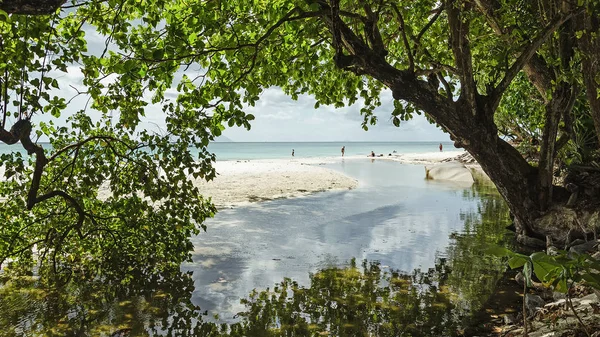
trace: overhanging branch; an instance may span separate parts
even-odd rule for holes
[[[490,96],[490,100],[495,110],[499,103],[503,94],[517,75],[533,57],[541,46],[552,34],[556,30],[565,22],[571,18],[575,13],[572,12],[565,15],[560,16],[551,21],[533,40],[531,43],[526,46],[517,59],[509,69],[501,81],[493,90]]]
[[[55,13],[67,0],[3,0],[0,4],[0,9],[10,14],[31,15],[47,15]]]

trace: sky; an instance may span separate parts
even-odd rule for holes
[[[391,116],[393,101],[390,90],[382,92],[382,105],[375,110],[378,120],[377,126],[369,126],[368,132],[361,128],[362,118],[359,111],[362,106],[360,102],[350,106],[337,109],[332,106],[321,106],[315,110],[315,98],[303,94],[295,102],[279,88],[273,87],[264,91],[255,107],[247,107],[245,111],[254,115],[256,119],[251,122],[251,131],[241,127],[226,128],[220,141],[250,142],[264,142],[341,141],[345,142],[354,141],[450,141],[449,136],[434,124],[430,124],[422,115],[415,115],[411,121],[401,121],[400,128],[392,125]],[[83,77],[79,65],[70,65],[68,73],[58,79],[61,87],[59,95],[69,97],[76,95],[76,90],[85,91],[82,81]],[[162,133],[166,128],[164,118],[165,116],[160,107],[149,105],[146,110],[146,115],[140,124],[140,128],[155,130]],[[68,109],[74,111],[86,104],[87,98],[83,96],[74,99]],[[47,121],[53,118],[47,114],[36,119]],[[177,92],[173,89],[169,89],[166,95],[174,97]],[[100,113],[89,111],[92,118]],[[60,118],[64,121],[68,112]],[[106,81],[113,80],[109,77]]]
[[[375,110],[378,120],[377,126],[369,126],[369,131],[364,131],[361,126],[362,118],[359,111],[362,106],[360,101],[351,106],[337,109],[332,106],[322,106],[315,110],[314,106],[316,101],[308,95],[301,95],[296,102],[276,87],[265,89],[255,107],[247,107],[246,112],[254,114],[255,120],[251,122],[251,130],[239,127],[226,128],[220,141],[255,142],[345,141],[449,141],[449,135],[427,121],[423,116],[417,115],[411,121],[402,121],[400,127],[396,127],[392,124],[391,115],[393,108],[393,101],[390,90],[382,92],[381,106]],[[73,64],[68,67],[68,74],[61,73],[58,79],[61,89],[51,94],[69,98],[86,89],[82,84],[83,77],[79,65]],[[146,110],[146,115],[140,124],[141,128],[164,132],[165,128],[164,114],[159,106],[149,106]],[[98,54],[106,47],[104,38],[91,29],[86,29],[86,37],[90,54]],[[82,96],[74,99],[61,118],[63,124],[68,114],[82,108],[87,102],[87,97]],[[36,121],[47,121],[54,118],[47,115],[37,116]],[[175,89],[168,89],[166,95],[174,98],[177,93]],[[94,119],[99,116],[99,112],[89,111],[89,115]],[[112,75],[105,82],[115,80],[116,76]],[[146,99],[150,100],[150,94]]]
[[[314,109],[315,101],[311,96],[303,95],[296,102],[286,95],[278,88],[269,88],[261,96],[255,107],[249,107],[246,111],[255,115],[256,119],[251,122],[252,127],[250,131],[236,127],[226,129],[223,135],[233,141],[261,142],[266,141],[420,141],[448,141],[450,136],[437,127],[431,124],[422,116],[416,115],[412,120],[401,123],[400,127],[396,127],[392,124],[391,115],[393,108],[392,97],[389,91],[382,93],[382,105],[374,112],[378,117],[378,123],[374,126],[370,126],[368,131],[364,131],[361,126],[360,103],[351,106],[338,109],[332,107],[324,106]]]

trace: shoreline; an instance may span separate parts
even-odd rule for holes
[[[217,160],[214,164],[217,174],[216,178],[209,182],[199,179],[193,179],[194,183],[205,197],[209,197],[218,209],[231,208],[269,200],[300,197],[319,192],[330,191],[339,191],[357,188],[359,181],[341,172],[320,166],[326,164],[338,162],[342,160],[379,160],[394,161],[402,164],[419,165],[430,165],[454,159],[465,153],[464,151],[448,151],[446,152],[398,153],[386,156],[372,157],[363,156],[299,157],[272,159]]]

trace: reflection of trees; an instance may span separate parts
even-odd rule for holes
[[[245,301],[249,310],[243,314],[244,320],[236,325],[236,331],[251,336],[310,336],[328,333],[333,336],[444,336],[453,335],[457,326],[452,317],[453,306],[445,292],[444,280],[448,271],[443,262],[427,272],[416,271],[410,275],[393,272],[383,272],[378,264],[364,262],[361,269],[353,263],[350,267],[326,269],[312,275],[310,287],[301,287],[291,280],[286,280],[272,290],[253,294]]]
[[[498,258],[484,253],[491,243],[498,244],[505,241],[507,232],[506,228],[509,223],[508,209],[504,201],[497,192],[495,187],[491,184],[478,183],[473,185],[471,189],[464,191],[463,198],[477,202],[477,212],[461,212],[461,217],[464,221],[464,227],[463,232],[453,234],[453,242],[446,252],[452,271],[449,275],[448,284],[456,297],[454,301],[458,308],[462,308],[468,312],[478,309],[494,290],[497,281],[506,269],[504,263]]]
[[[162,275],[147,275],[124,286],[100,280],[84,281],[80,279],[74,279],[68,284],[58,288],[38,278],[30,277],[3,277],[0,282],[0,330],[3,336],[107,336],[120,329],[124,329],[133,336],[147,336],[149,332],[160,333],[180,327],[189,327],[193,322],[193,317],[201,316],[189,300],[193,287],[193,282],[190,276],[176,270]]]
[[[190,275],[174,270],[170,273],[159,275],[138,275],[126,286],[100,279],[94,280],[74,279],[60,290],[54,290],[40,279],[29,277],[8,278],[7,274],[0,274],[0,329],[4,336],[38,335],[49,336],[107,336],[120,329],[128,329],[130,336],[168,335],[173,336],[316,336],[324,333],[333,336],[453,336],[467,325],[465,320],[487,299],[504,268],[502,262],[483,254],[489,243],[503,240],[508,219],[506,206],[492,186],[478,185],[465,192],[464,197],[477,202],[477,211],[461,213],[465,223],[464,232],[453,234],[454,242],[436,262],[435,268],[425,271],[415,270],[410,275],[384,269],[377,263],[364,262],[359,267],[353,262],[347,267],[321,270],[311,275],[309,285],[301,286],[288,278],[273,288],[251,293],[249,298],[242,300],[247,309],[239,314],[240,321],[230,325],[205,322],[201,310],[190,303],[191,296],[194,289]]]

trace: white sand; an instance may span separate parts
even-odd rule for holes
[[[359,184],[356,180],[336,171],[313,165],[309,165],[300,160],[274,160],[228,161],[214,163],[215,168],[218,174],[216,178],[209,182],[198,179],[194,182],[199,188],[203,195],[212,197],[212,200],[218,208],[225,208],[260,201],[300,196],[312,193],[331,190],[345,190],[354,188]]]
[[[193,180],[205,197],[211,197],[217,208],[226,208],[260,201],[301,196],[317,192],[336,190],[345,190],[354,188],[359,184],[356,179],[349,177],[338,171],[321,167],[322,164],[339,162],[343,158],[337,157],[303,158],[262,160],[223,161],[214,163],[218,176],[209,183],[201,179]],[[393,154],[389,156],[378,157],[356,156],[347,156],[342,160],[390,160],[408,164],[419,164],[423,165],[438,163],[446,159],[454,158],[464,153],[463,151]],[[111,194],[107,185],[99,191],[99,199],[105,199]]]
[[[357,180],[349,177],[340,172],[322,167],[323,164],[339,162],[343,159],[339,157],[302,158],[263,160],[224,161],[215,163],[215,168],[218,174],[216,178],[209,182],[198,179],[194,181],[204,196],[210,196],[218,208],[228,208],[253,202],[283,198],[295,197],[317,192],[332,190],[345,190],[355,188],[358,184]],[[459,151],[452,151],[448,152],[411,153],[380,157],[354,156],[346,156],[343,160],[391,160],[411,164],[430,164],[437,163],[449,158],[454,158],[465,152]]]
[[[399,161],[403,163],[412,164],[429,164],[438,163],[448,159],[455,158],[460,155],[464,154],[464,151],[448,151],[444,152],[439,152],[417,153],[394,154],[390,157],[392,160]]]

